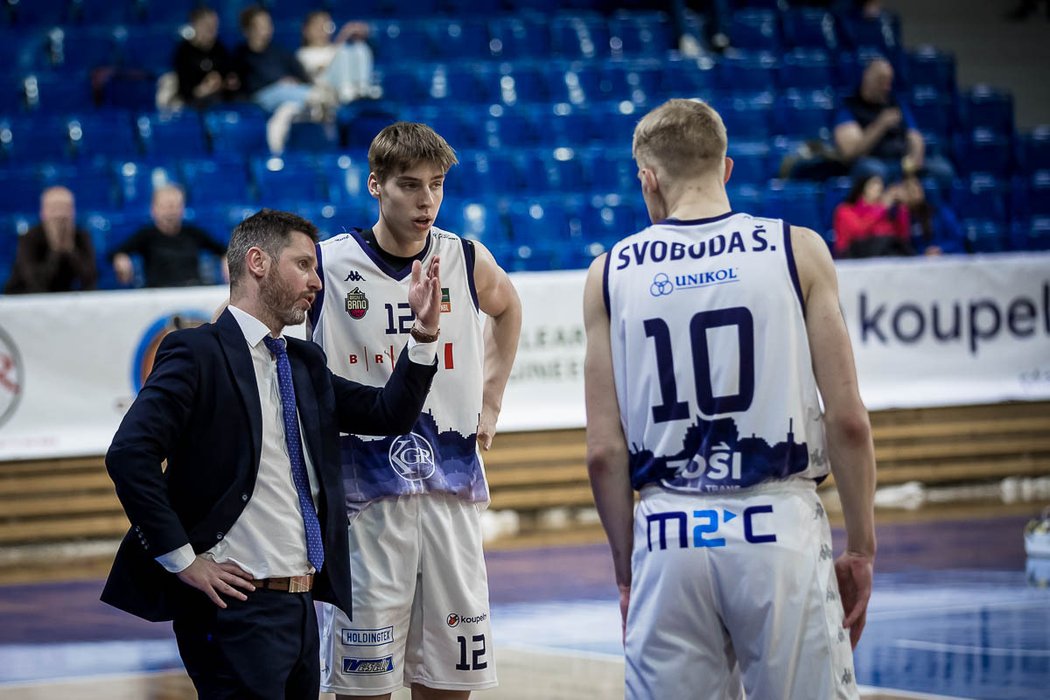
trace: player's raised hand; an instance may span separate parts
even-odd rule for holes
[[[234,564],[228,563],[219,564],[206,557],[198,556],[188,567],[175,575],[183,582],[203,592],[220,608],[226,608],[228,604],[219,596],[224,595],[243,601],[248,597],[240,590],[255,591],[251,575]]]
[[[835,568],[844,614],[843,628],[849,629],[851,644],[855,650],[866,622],[866,611],[872,590],[873,568],[873,557],[848,551],[836,559]]]
[[[440,263],[439,256],[434,256],[424,272],[421,262],[417,260],[413,261],[411,280],[408,297],[409,304],[416,317],[416,322],[419,326],[421,331],[427,334],[434,334],[438,332],[440,324],[441,289],[439,271]]]

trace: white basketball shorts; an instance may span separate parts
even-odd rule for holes
[[[626,636],[626,697],[630,700],[661,698],[740,698],[734,667],[737,662],[747,698],[820,700],[858,698],[848,631],[841,628],[844,616],[835,577],[829,524],[812,481],[790,480],[744,490],[713,494],[689,494],[646,486],[635,512],[631,591]]]
[[[349,525],[352,584],[352,619],[332,605],[324,605],[321,617],[321,686],[324,691],[342,694],[373,695],[388,693],[416,683],[435,689],[474,690],[497,686],[491,634],[488,589],[480,523],[480,506],[441,493],[385,499],[369,504]]]

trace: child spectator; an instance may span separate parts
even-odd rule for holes
[[[848,258],[858,258],[901,255],[913,255],[909,214],[902,202],[903,193],[901,186],[885,187],[882,178],[876,175],[869,175],[857,179],[843,203],[836,208],[834,215],[834,247],[837,257]]]

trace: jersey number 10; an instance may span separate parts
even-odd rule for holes
[[[689,323],[691,353],[697,399],[701,413],[710,416],[747,410],[754,398],[754,324],[751,312],[746,307],[733,307],[725,309],[699,312],[692,316]],[[671,345],[671,335],[666,321],[660,317],[644,320],[645,337],[653,338],[661,397],[661,404],[652,407],[653,419],[655,423],[686,419],[690,417],[689,405],[684,401],[679,401],[674,359],[675,355]],[[736,394],[715,396],[713,385],[712,359],[708,339],[707,330],[735,326],[737,333],[738,363],[738,382]]]

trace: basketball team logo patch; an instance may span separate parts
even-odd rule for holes
[[[440,313],[450,313],[451,309],[450,292],[449,288],[441,288],[441,296]]]
[[[353,319],[358,320],[364,317],[369,307],[369,303],[365,294],[360,291],[359,287],[356,287],[347,293],[345,300],[345,309],[348,315]]]
[[[422,481],[432,476],[435,471],[434,449],[424,437],[414,433],[410,433],[393,439],[388,454],[390,464],[399,475],[407,481]]]

